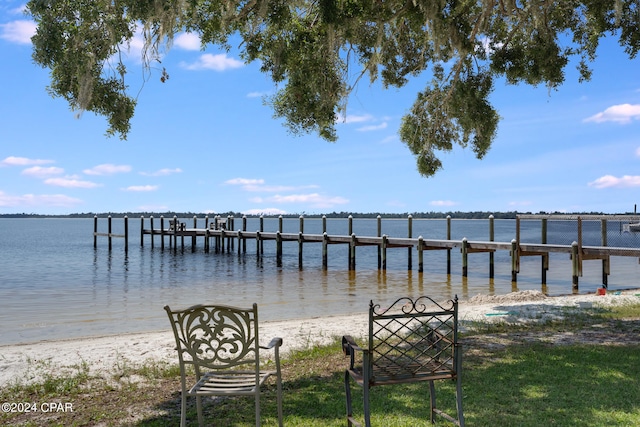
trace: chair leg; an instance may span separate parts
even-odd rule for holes
[[[350,386],[350,376],[348,372],[349,371],[345,371],[344,380],[346,399],[346,404],[348,427],[350,427],[353,425],[351,421],[352,413],[351,391]]]
[[[187,411],[186,398],[185,392],[181,393],[181,417],[180,426],[182,427],[186,427],[186,415]]]
[[[435,411],[436,407],[436,392],[435,388],[434,381],[429,381],[430,393],[430,414],[431,424],[435,423],[435,419],[436,413]]]
[[[277,378],[277,403],[278,419],[278,423],[279,427],[283,427],[283,412],[282,383],[281,378],[279,375]]]
[[[201,400],[202,400],[201,396],[196,396],[196,405],[197,409],[198,425],[201,427],[205,425],[204,422],[202,411],[202,404]]]
[[[255,398],[255,419],[256,427],[260,427],[261,420],[260,419],[260,387],[256,387]]]
[[[461,379],[459,375],[457,379],[456,389],[456,393],[457,407],[459,427],[464,427],[464,418],[462,402],[462,388]]]
[[[366,382],[363,387],[364,418],[365,422],[365,427],[371,427],[370,416],[369,390],[368,384]]]

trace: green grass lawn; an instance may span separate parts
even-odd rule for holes
[[[504,325],[484,326],[465,333],[466,344],[463,362],[463,394],[465,418],[468,426],[603,426],[640,426],[640,345],[637,338],[640,328],[640,306],[630,309],[595,310],[579,318],[528,327]],[[176,367],[150,363],[120,367],[111,380],[92,378],[85,367],[79,366],[76,374],[62,377],[47,374],[38,385],[15,384],[0,391],[1,402],[72,402],[74,411],[69,413],[0,414],[0,425],[23,426],[162,426],[179,424],[179,379]],[[293,353],[283,361],[285,426],[346,426],[343,380],[348,361],[343,355],[337,339],[334,344]],[[372,388],[372,422],[374,426],[429,426],[428,384],[413,384]],[[254,411],[252,398],[227,398],[205,403],[205,416],[210,426],[254,426]],[[601,336],[611,334],[611,343],[581,341],[568,344],[556,344],[544,338],[560,330],[566,335],[595,331]],[[270,385],[262,397],[262,421],[265,426],[276,426],[274,386]],[[440,408],[455,414],[454,384],[447,380],[436,384]],[[361,393],[356,385],[354,414],[362,414]],[[192,425],[197,425],[195,407],[191,405],[189,417]],[[493,340],[500,345],[478,345]],[[445,426],[451,424],[440,419],[436,425]],[[508,341],[495,341],[496,335]],[[620,338],[631,337],[628,343]]]

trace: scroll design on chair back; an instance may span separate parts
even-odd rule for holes
[[[189,310],[179,314],[175,323],[179,326],[181,347],[180,351],[191,356],[184,362],[188,363],[195,361],[198,365],[212,369],[219,369],[244,364],[255,363],[259,357],[256,344],[257,331],[252,327],[254,320],[252,311],[235,310],[225,306],[195,306]]]

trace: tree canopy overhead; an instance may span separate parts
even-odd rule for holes
[[[144,37],[143,66],[150,67],[170,45],[174,36],[184,31],[198,34],[203,46],[216,45],[229,49],[232,36],[241,38],[241,57],[248,62],[259,60],[262,69],[279,87],[269,101],[276,117],[282,117],[293,133],[315,132],[329,141],[337,140],[336,119],[345,113],[349,93],[364,79],[382,82],[384,87],[405,85],[411,78],[425,78],[424,86],[401,122],[400,137],[416,157],[419,173],[429,177],[442,167],[437,152],[450,151],[455,144],[471,148],[479,159],[487,153],[495,136],[500,116],[489,101],[495,79],[502,77],[513,84],[545,85],[553,90],[563,83],[568,62],[576,57],[581,81],[590,79],[589,63],[594,61],[600,38],[613,34],[630,58],[635,58],[640,47],[640,0],[268,0],[29,0],[27,8],[39,26],[32,40],[34,62],[50,70],[50,94],[65,98],[73,110],[90,111],[108,118],[108,134],[126,138],[137,101],[125,79],[129,71],[121,55],[140,27]],[[164,69],[160,78],[164,81],[169,76]]]

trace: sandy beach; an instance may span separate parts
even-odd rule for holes
[[[87,367],[92,375],[103,375],[107,377],[120,370],[147,362],[176,363],[177,357],[173,335],[168,326],[167,330],[160,331],[69,340],[49,341],[27,344],[0,346],[0,386],[35,381],[48,373],[62,374],[66,371],[70,372],[77,371],[80,366]],[[463,328],[465,321],[495,321],[524,322],[542,321],[567,314],[567,306],[578,310],[640,302],[640,290],[632,290],[611,293],[604,295],[577,295],[549,297],[538,291],[525,291],[496,296],[478,295],[459,303],[459,316]],[[260,341],[264,344],[274,337],[283,337],[283,353],[329,342],[336,337],[347,334],[357,337],[365,335],[367,327],[367,304],[363,304],[362,313],[356,315],[323,317],[272,322],[261,322],[260,327]]]

